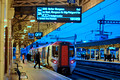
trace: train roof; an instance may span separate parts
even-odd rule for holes
[[[53,43],[52,43],[40,46],[39,47],[30,49],[31,50],[40,48],[49,46],[50,45],[58,45],[62,42],[65,42],[71,44],[69,45],[74,45],[70,42],[64,41],[58,41]]]
[[[65,42],[71,44],[69,45],[74,45],[70,42],[64,41],[56,41],[58,42],[54,42],[54,43],[50,45],[58,45],[62,42]]]

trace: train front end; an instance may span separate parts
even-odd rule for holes
[[[74,47],[71,43],[67,42],[61,42],[60,45],[60,50],[59,54],[60,52],[59,57],[59,61],[58,68],[58,72],[66,75],[67,74],[72,74],[73,71],[76,65],[74,51]]]

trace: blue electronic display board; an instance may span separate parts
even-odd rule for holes
[[[28,33],[28,39],[34,39],[34,33]]]
[[[81,20],[82,8],[81,7],[71,6],[38,6],[40,7],[36,7],[36,17],[37,21],[44,22],[79,22],[77,23],[81,22]]]
[[[41,32],[35,32],[34,34],[36,38],[36,39],[40,39],[43,35],[43,33]]]
[[[67,0],[68,3],[75,3],[75,0]]]

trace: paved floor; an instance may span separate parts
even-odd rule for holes
[[[23,66],[22,72],[23,71],[24,73],[25,71],[28,77],[29,78],[24,80],[71,80],[71,79],[64,76],[55,72],[41,66],[42,68],[43,69],[38,69],[38,65],[35,70],[35,68],[34,67],[33,69],[34,65],[33,63],[29,63],[25,62],[25,64],[21,63],[19,64],[22,66]]]

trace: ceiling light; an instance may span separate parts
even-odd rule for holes
[[[24,39],[24,37],[21,38]]]
[[[31,28],[33,26],[27,26],[27,28]]]
[[[3,27],[6,28],[8,26],[6,25]]]
[[[24,37],[25,37],[25,35],[21,35]]]
[[[24,29],[24,33],[26,33],[26,31],[28,30]]]
[[[35,22],[35,20],[30,20],[30,22]]]
[[[7,22],[7,19],[4,19],[4,22]]]

